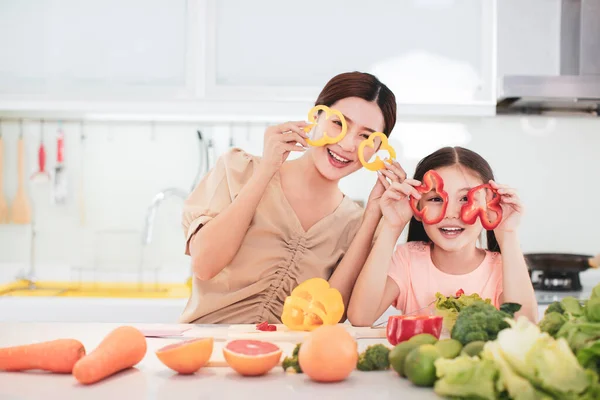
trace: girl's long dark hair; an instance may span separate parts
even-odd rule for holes
[[[457,165],[457,164],[476,172],[484,183],[494,179],[493,171],[487,161],[478,154],[470,150],[458,146],[456,147],[445,147],[440,149],[421,160],[418,164],[415,171],[414,179],[422,181],[425,173],[430,170],[450,166]],[[409,226],[407,242],[420,241],[429,243],[431,242],[421,222],[412,217]],[[493,231],[487,231],[487,250],[501,252],[497,240]]]

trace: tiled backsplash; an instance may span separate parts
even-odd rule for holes
[[[70,196],[66,205],[52,204],[52,183],[27,180],[27,188],[35,218],[35,258],[40,270],[48,271],[55,267],[91,266],[135,269],[140,265],[142,252],[142,230],[146,212],[154,196],[163,189],[173,187],[188,191],[199,168],[197,128],[214,141],[216,157],[233,144],[255,154],[261,154],[263,126],[251,125],[200,126],[191,124],[135,124],[94,122],[83,125],[86,140],[81,140],[82,126],[78,123],[62,123],[65,134],[65,158]],[[492,164],[498,181],[517,187],[527,208],[521,231],[523,251],[600,253],[600,207],[596,204],[600,194],[599,179],[600,119],[496,117],[435,120],[399,121],[391,140],[406,171],[411,175],[419,159],[443,145],[461,145],[479,152]],[[181,199],[174,197],[165,201],[158,211],[152,242],[144,254],[144,267],[158,267],[184,277],[188,270],[188,259],[183,254],[183,234],[180,223]],[[8,263],[28,265],[31,253],[30,227],[0,224],[0,265]],[[15,121],[2,121],[4,148],[4,197],[11,203],[17,187],[17,145],[19,126]],[[26,150],[26,178],[36,170],[41,127],[39,121],[24,121],[23,128]],[[375,180],[374,172],[363,170],[342,181],[341,187],[353,199],[365,201]],[[48,170],[55,167],[57,124],[46,122],[43,126]]]

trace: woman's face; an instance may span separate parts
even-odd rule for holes
[[[462,206],[467,202],[467,193],[470,189],[483,183],[478,174],[471,170],[459,165],[455,165],[436,169],[444,182],[444,189],[448,194],[448,203],[445,217],[437,224],[424,224],[425,231],[430,239],[438,246],[446,251],[458,251],[475,244],[483,228],[479,218],[472,226],[463,222],[460,216]],[[419,203],[419,209],[427,205],[429,216],[441,215],[442,200],[434,190],[423,195]]]
[[[377,104],[357,97],[349,97],[336,102],[330,108],[340,111],[344,115],[347,125],[347,132],[344,138],[338,143],[317,147],[310,147],[309,151],[319,172],[328,180],[338,180],[356,171],[362,167],[358,157],[358,148],[361,142],[369,137],[371,133],[377,131],[382,132],[384,128],[384,119],[383,114]],[[317,125],[309,135],[314,141],[322,137],[324,131],[331,137],[335,137],[341,130],[341,123],[339,118],[333,114],[329,117],[322,111],[319,116]],[[365,159],[369,160],[377,150],[367,146],[364,152]]]

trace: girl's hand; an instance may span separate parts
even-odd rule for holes
[[[396,160],[392,160],[392,164],[385,163],[385,169],[378,170],[378,178],[369,196],[366,208],[367,211],[372,211],[378,213],[381,211],[380,204],[380,200],[389,185],[394,182],[401,183],[406,179],[406,173],[401,166]]]
[[[295,122],[289,122],[267,128],[264,135],[264,139],[263,160],[261,164],[267,173],[272,175],[278,170],[289,155],[291,151],[305,151],[308,146],[306,140],[308,136],[302,128],[309,124],[300,120]]]
[[[388,186],[380,201],[380,206],[384,217],[387,223],[394,227],[403,227],[408,223],[413,215],[413,211],[409,203],[409,196],[413,196],[417,199],[421,199],[421,195],[415,187],[421,185],[421,182],[413,179],[406,179],[403,183],[395,182],[390,184],[386,182]]]
[[[500,185],[490,179],[490,185],[494,188],[498,190],[498,193],[501,197],[500,204],[502,208],[503,214],[501,223],[493,230],[497,236],[508,232],[515,232],[518,228],[521,217],[524,211],[524,208],[520,199],[515,189],[505,185]]]

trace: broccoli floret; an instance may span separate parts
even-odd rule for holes
[[[546,332],[550,335],[555,336],[556,334],[567,320],[564,315],[554,311],[549,313],[545,313],[544,317],[538,324],[541,331]]]
[[[299,373],[303,372],[299,364],[298,359],[298,354],[300,349],[301,343],[297,344],[292,353],[292,357],[285,357],[282,363],[282,368],[283,366],[284,371]]]
[[[511,318],[511,315],[497,309],[491,304],[477,303],[466,307],[459,313],[457,320],[451,332],[451,338],[458,340],[464,345],[474,341],[485,341],[496,340],[499,331],[509,327],[509,325],[504,318]]]
[[[357,369],[363,371],[375,371],[384,370],[388,369],[390,365],[389,361],[389,357],[390,349],[382,344],[375,344],[367,347],[365,351],[359,355],[357,365]]]
[[[559,314],[564,314],[565,309],[564,308],[562,304],[558,301],[556,301],[552,303],[546,308],[544,315],[546,315],[552,312],[555,312]]]

